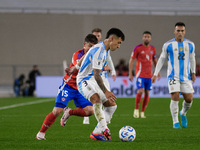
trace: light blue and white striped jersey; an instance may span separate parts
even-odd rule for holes
[[[185,38],[183,42],[177,42],[174,37],[173,39],[167,42],[163,45],[162,52],[160,56],[160,57],[164,58],[168,58],[168,68],[167,73],[168,79],[174,79],[178,80],[183,81],[191,80],[190,71],[190,62],[191,60],[195,60],[195,46],[193,42]]]
[[[108,52],[103,42],[99,42],[99,43],[95,45],[91,48],[90,49],[86,54],[86,55],[83,60],[77,76],[77,84],[84,80],[88,80],[92,78],[94,78],[94,73],[93,69],[96,69],[103,70],[103,69],[107,62]]]

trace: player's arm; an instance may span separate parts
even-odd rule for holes
[[[133,67],[135,59],[131,57],[129,61],[129,80],[132,81],[133,81]]]
[[[70,75],[77,71],[80,67],[85,56],[85,53],[81,58],[82,59],[79,59],[78,64],[76,60],[78,59],[75,59],[72,61],[74,66],[70,67],[71,68],[66,68],[65,71],[68,75]]]
[[[195,53],[195,47],[193,43],[193,51],[190,55],[190,60],[191,74],[191,79],[193,82],[194,83],[196,79],[196,66]]]
[[[116,99],[116,97],[112,92],[108,91],[104,84],[100,74],[101,72],[102,71],[98,69],[94,69],[94,77],[97,83],[105,95],[108,99],[109,100],[115,101]]]
[[[156,66],[153,77],[152,78],[152,83],[156,83],[155,82],[157,78],[158,74],[160,71],[163,65],[164,65],[165,59],[167,56],[166,48],[166,44],[164,44],[162,50],[162,51],[157,63],[156,62]]]
[[[158,58],[154,57],[153,60],[154,67],[156,68],[157,63],[157,59]],[[161,76],[159,71],[158,76],[158,80],[160,80]]]
[[[111,56],[109,54],[107,62],[109,67],[111,68],[111,74],[114,82],[116,79],[116,73],[115,69]]]

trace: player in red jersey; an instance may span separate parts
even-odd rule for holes
[[[82,117],[87,116],[93,115],[94,112],[92,103],[86,99],[81,95],[77,89],[76,80],[76,78],[78,71],[71,75],[66,74],[63,80],[63,82],[59,88],[59,90],[55,103],[55,105],[52,112],[47,115],[44,121],[40,130],[36,135],[36,139],[41,140],[46,140],[45,138],[45,134],[46,132],[49,128],[55,121],[58,116],[62,113],[64,109],[68,109],[66,110],[69,111],[69,115],[71,116],[73,115]],[[84,48],[74,53],[70,66],[70,67],[75,66],[81,58],[93,45],[97,44],[97,40],[96,36],[92,34],[88,34],[85,38],[84,44]],[[75,109],[70,109],[66,107],[68,103],[71,100],[73,100],[77,108]],[[61,124],[63,127],[66,123],[67,122],[62,122],[62,118],[61,120]]]
[[[135,100],[135,107],[133,115],[134,118],[139,118],[139,105],[141,101],[142,95],[144,93],[143,103],[142,104],[142,108],[140,116],[142,118],[146,118],[146,115],[145,117],[144,112],[146,108],[149,101],[149,93],[152,88],[151,77],[152,79],[152,63],[153,63],[155,67],[157,63],[156,53],[156,49],[154,46],[150,45],[150,42],[152,38],[151,36],[151,32],[147,31],[146,30],[143,34],[142,41],[143,39],[143,43],[136,46],[132,52],[131,57],[129,61],[129,80],[132,81],[133,81],[133,66],[135,59],[137,59],[136,68],[135,74],[136,78],[137,94]],[[159,73],[159,78],[157,79],[160,79],[160,75]]]

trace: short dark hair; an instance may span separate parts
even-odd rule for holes
[[[125,39],[124,33],[119,29],[115,28],[112,28],[107,32],[106,39],[110,37],[110,35],[116,35],[117,37],[121,37],[122,41],[126,40]]]
[[[95,35],[91,34],[88,34],[85,38],[85,42],[90,42],[96,44],[98,43],[98,40]]]
[[[185,28],[185,24],[182,22],[178,22],[175,24],[175,28],[177,26],[184,26]]]
[[[99,28],[95,28],[92,30],[92,34],[94,32],[101,32],[102,34],[102,30]]]
[[[152,35],[150,31],[145,31],[144,30],[143,35],[146,34]]]

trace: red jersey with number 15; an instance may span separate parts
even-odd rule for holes
[[[76,77],[78,73],[78,71],[75,72],[71,75],[67,75],[67,73],[64,77],[65,82],[72,88],[77,90]],[[73,54],[73,56],[71,62],[70,67],[75,66],[84,54],[85,54],[84,49],[82,49],[77,51]]]
[[[152,76],[152,62],[154,58],[155,60],[156,56],[156,48],[154,46],[150,45],[147,47],[142,44],[140,44],[136,46],[132,52],[131,56],[132,57],[130,58],[137,59],[135,75],[136,77],[151,78]]]

